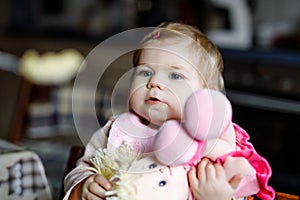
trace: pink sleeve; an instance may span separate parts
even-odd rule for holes
[[[120,146],[122,143],[126,141],[127,144],[131,144],[132,140],[134,143],[135,139],[136,138],[131,137],[127,134],[124,134],[121,130],[118,124],[117,123],[113,123],[111,126],[111,128],[108,139],[107,144],[107,148],[111,150],[113,150]]]
[[[109,120],[104,127],[95,132],[89,141],[85,149],[84,155],[78,160],[76,165],[77,167],[67,174],[64,180],[64,187],[65,195],[63,199],[66,200],[68,199],[71,192],[74,187],[84,179],[93,174],[94,173],[84,168],[89,165],[89,159],[94,153],[96,149],[101,148],[105,148],[107,143],[107,134],[111,126],[113,120]]]
[[[235,129],[236,135],[237,150],[235,151],[218,158],[217,162],[222,163],[224,162],[227,156],[240,157],[245,157],[249,162],[256,172],[256,176],[259,186],[260,190],[259,191],[256,195],[258,198],[266,200],[270,200],[274,199],[275,195],[275,191],[272,187],[268,185],[268,182],[272,174],[272,171],[270,166],[267,160],[263,157],[258,154],[251,143],[248,141],[250,137],[249,136],[246,132],[245,130],[244,130],[236,124],[233,124]]]

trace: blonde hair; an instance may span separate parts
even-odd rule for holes
[[[143,49],[148,48],[154,48],[159,45],[161,49],[166,46],[175,46],[178,50],[178,55],[182,55],[183,51],[188,51],[188,57],[195,61],[193,64],[197,69],[200,73],[205,82],[204,88],[214,89],[222,91],[224,88],[224,83],[222,75],[223,66],[223,62],[221,54],[217,47],[208,39],[206,35],[197,28],[190,25],[185,24],[177,22],[164,22],[157,27],[150,33],[146,35],[141,43],[141,48],[135,51],[133,57],[133,63],[136,67],[139,63],[139,59]]]

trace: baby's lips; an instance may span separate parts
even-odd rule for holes
[[[158,97],[152,96],[146,99],[147,104],[148,103],[162,102]]]

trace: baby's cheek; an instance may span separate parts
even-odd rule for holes
[[[185,102],[187,98],[186,99],[183,95],[181,98],[175,101],[174,100],[173,109],[171,113],[172,114],[176,115],[172,118],[179,120],[183,118],[183,114],[185,105]]]

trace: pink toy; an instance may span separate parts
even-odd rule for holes
[[[203,156],[209,157],[213,160],[220,156],[235,150],[236,145],[235,134],[234,130],[232,128],[232,121],[231,123],[232,112],[231,105],[227,98],[220,92],[213,90],[203,89],[192,94],[187,100],[184,111],[184,117],[185,121],[181,124],[177,121],[173,120],[168,121],[163,125],[158,134],[154,143],[154,148],[158,160],[167,165],[176,165],[187,164],[191,165],[198,162]]]
[[[236,144],[234,129],[231,129],[232,124],[231,119],[232,113],[231,104],[222,93],[214,90],[203,89],[192,94],[187,100],[184,111],[184,117],[185,121],[181,125],[178,121],[172,120],[166,122],[161,128],[154,142],[154,151],[157,158],[163,164],[172,166],[185,165],[193,165],[198,163],[204,155],[214,161],[219,157],[235,150]],[[251,174],[255,174],[255,170],[251,166],[249,162],[244,158],[236,158],[230,157],[230,159],[226,159],[223,165],[226,171],[227,176],[229,181],[234,176],[246,177]],[[237,191],[236,197],[249,196],[258,192],[259,188],[258,183],[252,179],[247,181],[248,187],[248,191]],[[249,188],[249,184],[251,184],[252,188]]]
[[[231,105],[227,98],[221,92],[213,90],[204,89],[195,92],[187,100],[184,110],[184,121],[181,125],[178,121],[173,120],[167,121],[160,129],[154,141],[154,152],[158,160],[163,164],[172,166],[185,165],[191,166],[197,164],[204,156],[209,158],[213,161],[222,164],[226,172],[228,180],[237,175],[243,177],[235,193],[235,197],[249,196],[258,193],[258,197],[262,197],[262,199],[270,199],[274,198],[274,191],[267,183],[271,175],[271,169],[267,161],[262,157],[258,155],[251,143],[248,142],[249,137],[247,133],[231,121],[232,115],[232,110]]]

